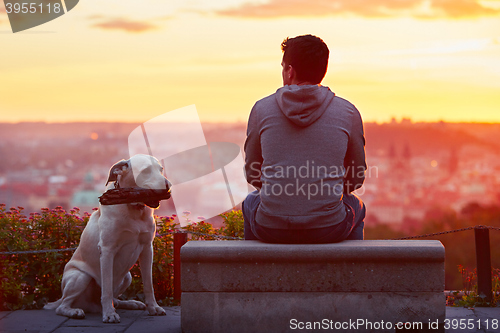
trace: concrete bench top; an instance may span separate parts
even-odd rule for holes
[[[366,240],[360,241],[352,240],[338,243],[322,244],[271,244],[258,241],[190,241],[181,248],[182,262],[195,262],[199,261],[208,262],[233,262],[258,261],[263,262],[270,261],[291,262],[295,263],[303,261],[308,262],[314,261],[318,262],[339,260],[344,261],[406,261],[443,262],[445,250],[441,242],[434,240]]]
[[[444,263],[445,253],[443,245],[438,241],[431,240],[417,241],[412,240],[390,241],[381,240],[353,241],[330,244],[269,244],[256,241],[190,241],[181,248],[182,274],[182,291],[222,291],[226,292],[289,291],[303,292],[314,291],[346,292],[419,291],[444,291]]]

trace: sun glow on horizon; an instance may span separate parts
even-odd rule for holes
[[[280,44],[284,37],[312,33],[324,39],[331,51],[329,69],[323,84],[356,105],[367,122],[387,122],[394,118],[410,118],[415,121],[484,122],[500,122],[500,61],[500,0],[475,1],[467,0],[453,7],[430,0],[429,15],[423,17],[410,6],[381,11],[377,6],[357,7],[352,3],[334,0],[326,6],[322,1],[308,2],[310,7],[303,17],[286,9],[284,0],[251,3],[253,16],[246,15],[242,9],[247,2],[236,0],[217,1],[209,4],[196,0],[187,5],[181,3],[167,4],[158,0],[146,0],[140,9],[130,0],[112,0],[103,4],[91,0],[80,4],[67,15],[25,33],[10,34],[5,12],[0,8],[0,37],[2,44],[0,122],[38,121],[57,122],[79,121],[142,122],[169,111],[195,103],[202,122],[245,122],[255,101],[275,92],[281,85],[280,67],[281,55]],[[314,15],[315,10],[329,11],[336,4],[344,9],[343,15]],[[412,0],[415,8],[422,4],[422,0]],[[295,4],[301,9],[305,2],[299,0]]]

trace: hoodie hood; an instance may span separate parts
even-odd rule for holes
[[[328,87],[317,85],[288,85],[278,89],[275,96],[280,109],[285,116],[294,123],[300,126],[305,127],[309,126],[322,116],[332,101],[335,95]]]

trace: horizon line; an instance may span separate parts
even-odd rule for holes
[[[491,125],[500,124],[500,121],[449,121],[445,120],[429,121],[414,121],[408,118],[404,118],[394,121],[394,119],[387,121],[363,121],[364,124],[376,124],[380,125],[387,124],[456,124],[478,124]],[[0,121],[0,125],[9,125],[32,124],[43,124],[47,125],[60,124],[127,124],[134,125],[141,124],[144,122],[124,121],[108,121],[104,120],[88,121],[81,121],[77,120],[73,121],[46,121],[42,120],[36,121]],[[248,121],[239,120],[234,121],[201,121],[202,124],[246,124]],[[185,124],[189,124],[193,122],[181,121],[168,122],[168,123]]]

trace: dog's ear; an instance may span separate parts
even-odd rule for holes
[[[107,186],[109,182],[113,182],[117,181],[117,176],[130,167],[130,160],[121,160],[113,165],[110,170],[106,185]]]

